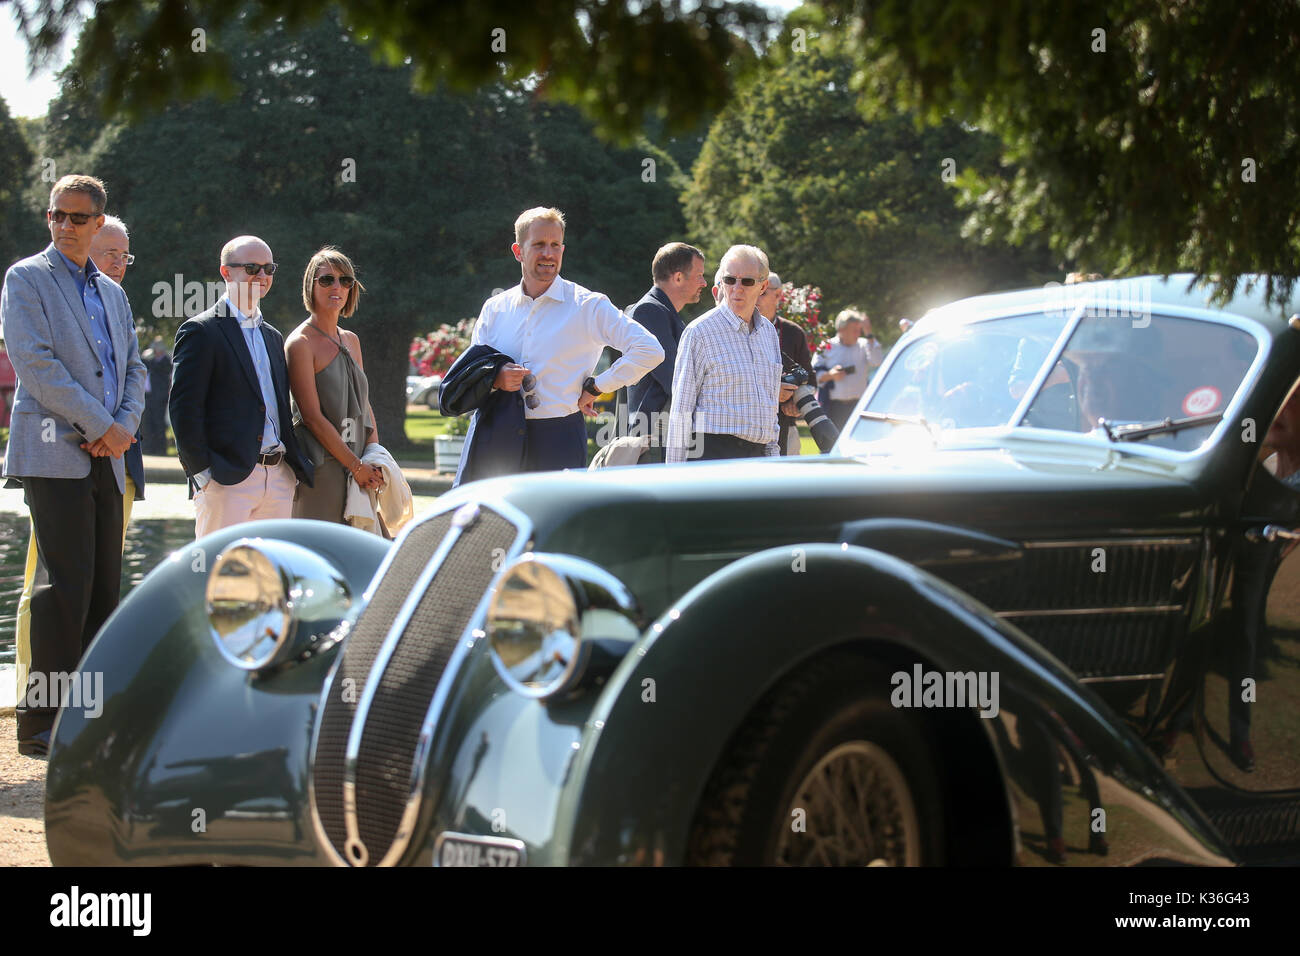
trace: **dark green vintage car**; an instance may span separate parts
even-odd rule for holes
[[[81,666],[104,681],[101,713],[64,707],[54,735],[47,790],[47,841],[55,864],[561,865],[566,864],[1233,864],[1300,858],[1300,553],[1292,550],[1300,520],[1300,429],[1292,396],[1300,371],[1300,318],[1244,284],[1225,308],[1178,276],[1054,287],[960,301],[928,315],[896,345],[830,456],[547,474],[474,483],[446,495],[392,545],[348,528],[305,521],[247,524],[203,539],[159,565],[106,624]]]

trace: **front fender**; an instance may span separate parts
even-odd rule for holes
[[[64,707],[55,727],[46,784],[46,830],[49,853],[54,865],[246,863],[291,864],[325,862],[314,843],[306,784],[314,711],[337,647],[260,677],[227,664],[211,638],[204,605],[208,571],[224,546],[242,537],[275,538],[311,549],[330,562],[347,578],[356,607],[391,543],[337,523],[295,520],[252,522],[221,530],[171,554],[140,583],[107,621],[81,660],[81,681],[103,682],[95,709]]]
[[[1213,826],[1113,713],[1040,646],[968,596],[926,572],[880,552],[858,547],[817,544],[764,551],[733,563],[697,585],[656,622],[611,678],[591,714],[562,796],[556,830],[569,848],[571,863],[681,862],[698,801],[732,734],[763,695],[802,662],[831,649],[860,640],[869,653],[885,653],[903,669],[915,664],[943,672],[997,672],[1000,701],[997,714],[985,720],[968,713],[996,758],[1004,792],[985,804],[1003,807],[1004,820],[987,822],[1013,833],[1043,789],[1041,783],[1059,750],[1034,765],[1025,758],[1047,753],[1041,742],[1055,740],[1091,773],[1113,822],[1106,835],[1116,845],[1116,807],[1134,837],[1107,862],[1136,862],[1123,853],[1217,865],[1232,862]],[[949,778],[944,784],[949,796],[970,782]],[[863,692],[889,697],[893,688],[882,686]],[[951,770],[953,754],[940,752],[938,762]],[[1004,857],[986,862],[1011,862],[1010,846]]]

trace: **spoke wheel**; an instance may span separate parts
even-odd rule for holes
[[[826,655],[799,668],[767,693],[744,719],[722,753],[700,799],[687,842],[685,862],[696,865],[895,866],[939,865],[943,863],[945,815],[932,738],[921,714],[892,707],[888,698],[892,668],[847,651]]]
[[[781,828],[774,863],[796,866],[916,866],[921,864],[921,836],[916,808],[902,770],[884,749],[868,741],[858,740],[840,744],[820,759],[798,785],[785,817],[792,824]]]

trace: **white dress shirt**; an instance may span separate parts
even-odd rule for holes
[[[845,367],[854,366],[855,371],[832,383],[830,398],[835,401],[858,400],[866,390],[871,370],[881,365],[884,353],[879,341],[862,336],[851,346],[841,342],[838,335],[828,340],[829,350],[814,353],[812,365],[818,374],[828,371],[838,365]]]
[[[583,381],[594,372],[605,345],[623,352],[622,357],[596,378],[596,386],[606,393],[635,382],[663,361],[664,350],[652,334],[618,310],[607,297],[557,276],[545,292],[534,299],[526,296],[521,283],[485,301],[473,331],[471,345],[488,345],[529,369],[537,378],[538,407],[524,409],[527,419],[563,417],[577,412]]]
[[[724,304],[704,314],[686,328],[679,343],[672,388],[672,403],[667,441],[666,462],[685,461],[693,433],[726,434],[766,446],[766,455],[779,455],[777,418],[782,368],[778,334],[774,326],[755,311],[755,321],[745,322]]]

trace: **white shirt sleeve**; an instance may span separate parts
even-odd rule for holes
[[[593,309],[595,339],[620,351],[623,355],[600,375],[596,377],[596,386],[603,392],[611,392],[636,382],[662,362],[665,354],[662,346],[650,332],[617,309],[607,297],[601,296]]]

